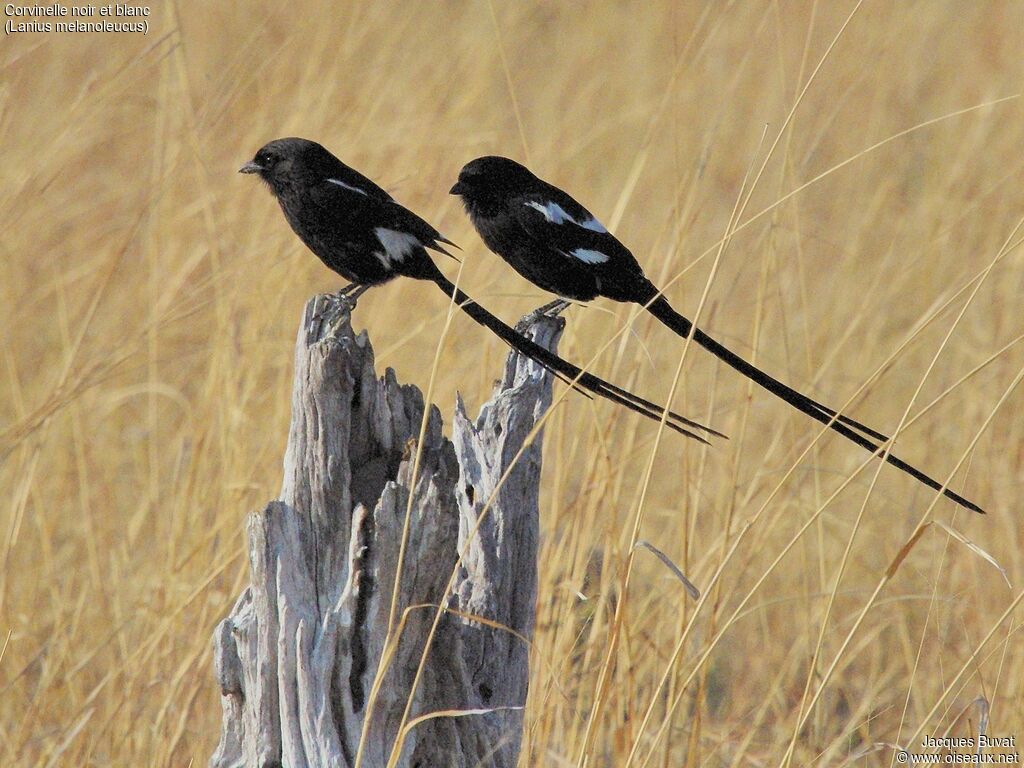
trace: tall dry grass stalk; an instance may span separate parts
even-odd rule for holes
[[[757,390],[695,348],[685,346],[642,315],[597,358],[595,370],[654,399],[664,399],[733,436],[708,450],[599,402],[566,396],[547,426],[539,612],[523,764],[610,766],[888,764],[893,744],[978,728],[978,696],[989,702],[989,734],[1024,736],[1020,490],[1024,475],[1021,325],[1024,103],[1024,6],[1017,2],[477,3],[156,4],[148,36],[26,34],[6,37],[0,58],[2,164],[0,459],[0,765],[202,765],[214,745],[219,711],[208,636],[245,579],[242,515],[276,494],[288,415],[292,336],[305,297],[340,284],[289,233],[269,196],[233,172],[265,140],[290,133],[319,139],[465,247],[462,285],[510,321],[545,299],[485,251],[447,191],[463,162],[485,153],[511,154],[573,192],[621,236],[672,300],[719,338],[794,385],[889,431],[901,424],[898,452],[991,509],[989,517],[968,516]],[[357,314],[400,379],[426,386],[449,303],[431,287],[407,281],[370,292]],[[472,402],[485,397],[505,350],[457,315],[442,350],[432,394],[448,410],[458,387]],[[600,301],[570,312],[563,354],[587,361],[637,313]],[[698,602],[639,538],[666,554],[704,592]]]

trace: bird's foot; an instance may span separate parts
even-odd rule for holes
[[[351,283],[337,292],[333,297],[341,304],[347,305],[350,311],[354,309],[360,296],[371,286]]]
[[[518,333],[524,334],[533,325],[539,320],[543,318],[556,318],[566,309],[571,306],[572,302],[564,299],[556,299],[540,307],[521,318],[515,327]]]
[[[545,316],[537,310],[534,310],[521,318],[516,324],[515,327],[516,332],[522,335],[526,335],[532,326],[540,319]]]

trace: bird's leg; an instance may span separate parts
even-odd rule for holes
[[[339,299],[343,298],[347,296],[358,288],[360,286],[356,283],[349,283],[340,289],[336,294]]]
[[[558,298],[536,309],[525,316],[517,323],[516,328],[517,332],[524,333],[533,324],[542,317],[554,318],[559,316],[564,310],[571,306],[572,302],[566,299]]]
[[[539,308],[536,312],[542,315],[553,318],[558,316],[564,311],[571,306],[572,302],[566,299],[558,298]]]
[[[336,296],[339,301],[347,304],[352,308],[354,308],[360,296],[372,286],[366,284],[350,283],[339,290]]]

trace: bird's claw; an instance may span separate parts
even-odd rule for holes
[[[562,299],[557,299],[538,308],[521,318],[515,327],[520,334],[524,334],[530,327],[543,318],[552,319],[558,318],[562,312],[570,306],[572,302]]]
[[[345,286],[332,296],[338,303],[349,308],[349,311],[354,310],[359,298],[370,286],[352,283]]]
[[[515,325],[515,330],[522,335],[526,335],[533,325],[537,323],[540,319],[547,317],[547,315],[539,309],[537,309],[522,317]]]

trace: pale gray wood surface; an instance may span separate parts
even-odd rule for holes
[[[384,648],[406,511],[412,509],[396,615],[412,605],[445,603],[450,609],[490,619],[530,639],[534,623],[541,458],[540,436],[516,459],[525,439],[551,403],[552,377],[537,364],[512,352],[492,396],[474,422],[458,400],[450,440],[443,435],[440,411],[430,406],[411,509],[408,505],[424,403],[418,388],[398,383],[391,368],[378,379],[368,336],[352,332],[349,306],[332,296],[317,296],[307,304],[296,345],[291,421],[280,498],[247,519],[251,582],[214,633],[214,662],[222,697],[222,732],[211,767],[353,766],[367,716],[370,693]],[[440,619],[409,718],[441,710],[493,710],[482,714],[428,719],[408,732],[398,766],[514,766],[517,760],[528,681],[528,647],[515,634],[448,612]],[[386,766],[436,609],[411,610],[368,720],[361,767]],[[535,319],[526,332],[544,347],[555,350],[562,328],[561,320]],[[450,592],[446,592],[460,550],[465,553]]]

